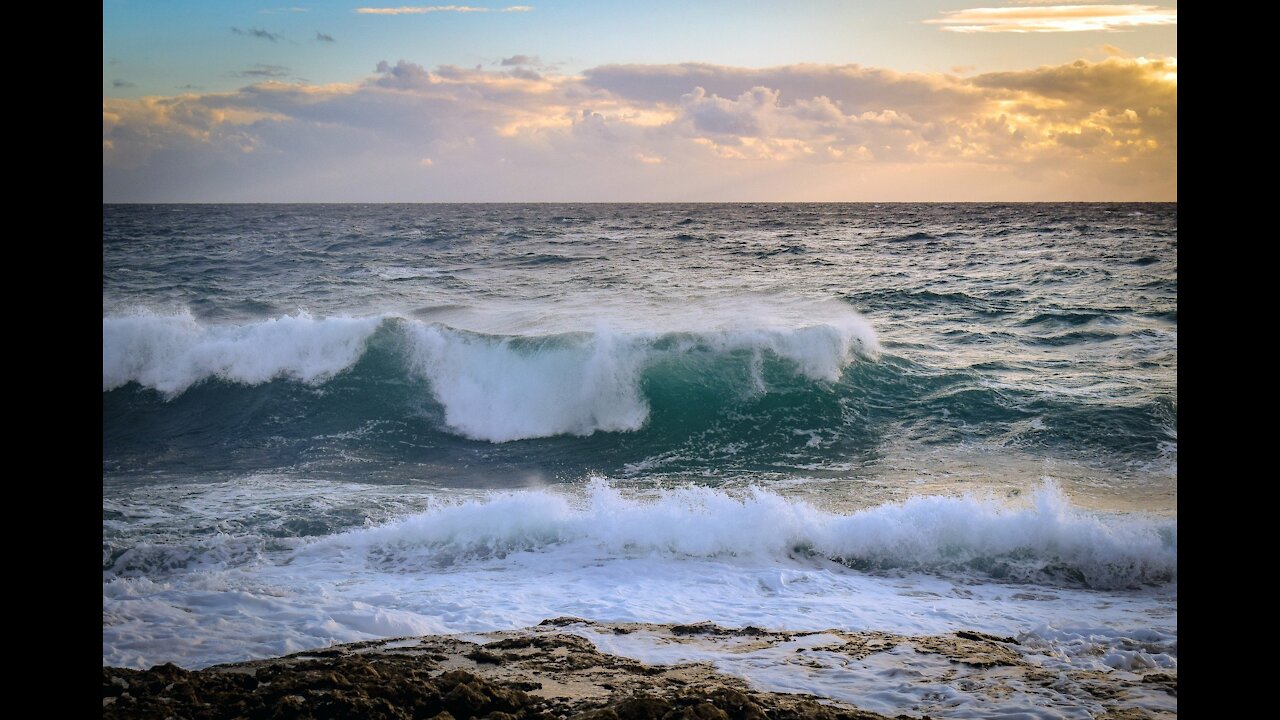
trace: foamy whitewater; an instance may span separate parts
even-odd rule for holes
[[[939,634],[968,630],[1019,638],[1021,651],[1046,667],[1120,674],[1177,666],[1177,205],[1027,205],[103,206],[103,664],[142,667],[169,661],[196,668],[369,638],[521,628],[561,615],[602,622],[714,622],[725,627]],[[878,693],[889,671],[799,667],[768,654],[681,649],[581,630],[604,648],[654,662],[705,660],[770,689],[803,690],[883,712],[918,714],[920,697]],[[1073,712],[1014,697],[981,710],[1070,718]]]

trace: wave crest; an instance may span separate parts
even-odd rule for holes
[[[352,366],[364,353],[369,339],[384,319],[380,317],[329,317],[317,320],[305,312],[243,325],[203,325],[188,313],[174,315],[141,314],[103,318],[103,392],[134,382],[172,397],[182,393],[195,384],[211,378],[250,385],[261,384],[277,378],[289,378],[311,384],[322,382]]]
[[[697,358],[744,356],[753,368],[746,391],[765,391],[761,368],[765,356],[783,359],[795,374],[816,382],[834,382],[857,356],[877,353],[878,343],[868,323],[851,310],[825,323],[790,327],[738,323],[734,328],[697,331],[615,331],[605,326],[586,332],[537,335],[489,335],[392,315],[316,319],[304,313],[241,325],[204,325],[188,314],[108,317],[103,319],[103,391],[109,391],[133,383],[159,391],[169,400],[210,378],[253,386],[284,378],[318,385],[353,367],[365,354],[376,336],[384,334],[402,351],[399,360],[405,373],[426,379],[449,427],[467,438],[497,442],[567,434],[584,436],[601,431],[635,431],[650,417],[643,385],[646,371],[665,364],[695,362]]]
[[[584,557],[655,553],[674,556],[799,558],[814,554],[860,570],[900,569],[970,573],[1008,580],[1043,580],[1108,588],[1177,581],[1177,520],[1096,514],[1074,507],[1053,481],[1045,480],[1027,505],[974,497],[921,496],[844,515],[833,513],[758,488],[741,498],[713,489],[694,487],[661,491],[652,499],[629,498],[598,478],[581,501],[545,490],[504,493],[459,503],[437,505],[426,512],[382,526],[357,530],[322,540],[302,552],[362,551],[380,565],[409,569],[425,564],[436,566],[504,557],[516,553],[564,553]]]

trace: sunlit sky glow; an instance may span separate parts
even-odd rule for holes
[[[1177,3],[802,0],[615,3],[601,0],[442,4],[306,2],[291,6],[257,2],[105,1],[103,7],[103,198],[105,202],[226,201],[500,201],[1177,200]]]

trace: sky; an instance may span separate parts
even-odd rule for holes
[[[292,5],[241,1],[103,0],[103,202],[956,201],[1177,200],[1177,3],[1071,3],[1064,0],[841,0],[632,2],[524,0],[508,3],[431,4],[308,2]]]

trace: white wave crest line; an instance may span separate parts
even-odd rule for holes
[[[322,541],[299,552],[327,552],[336,546],[371,553],[392,564],[500,557],[513,553],[580,549],[615,555],[656,553],[693,557],[797,557],[809,552],[840,561],[924,569],[985,568],[1002,563],[1016,568],[1020,562],[1034,572],[1064,568],[1091,586],[1108,587],[1177,580],[1176,521],[1138,516],[1103,516],[1074,508],[1055,482],[1046,479],[1028,504],[1017,505],[980,497],[920,496],[843,516],[757,488],[741,497],[708,488],[667,489],[649,501],[625,496],[603,480],[595,480],[583,500],[544,490],[498,493],[481,500],[435,505],[431,510],[386,525],[348,532]]]
[[[245,325],[223,326],[201,324],[189,313],[177,315],[138,314],[103,318],[103,391],[108,391],[133,382],[175,397],[205,379],[218,378],[251,386],[284,377],[308,383],[320,383],[351,367],[365,351],[368,340],[386,317],[331,317],[316,319],[304,312]]]
[[[834,382],[858,356],[874,357],[879,346],[870,324],[850,310],[837,322],[789,327],[763,325],[695,332],[620,332],[602,325],[589,332],[530,337],[485,335],[392,315],[315,318],[303,312],[245,325],[203,325],[188,313],[177,315],[140,314],[103,319],[103,391],[108,391],[134,382],[176,398],[196,384],[214,378],[252,386],[283,378],[319,385],[352,367],[362,357],[376,331],[386,322],[392,322],[408,341],[408,370],[426,379],[451,428],[468,438],[498,442],[567,434],[586,435],[601,431],[635,431],[646,423],[650,408],[641,388],[644,371],[667,359],[704,353],[715,355],[747,353],[753,358],[748,391],[765,392],[761,359],[765,352],[786,361],[799,374],[815,382]]]

